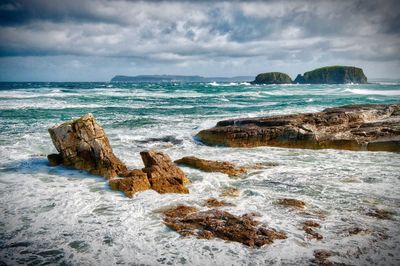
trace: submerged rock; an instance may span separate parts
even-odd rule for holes
[[[295,148],[324,149],[328,148],[352,150],[387,151],[400,152],[400,104],[387,104],[367,105],[352,105],[325,109],[321,112],[251,118],[236,119],[221,121],[213,128],[200,131],[196,136],[204,143],[210,145],[222,145],[234,147],[245,147],[268,146]]]
[[[366,215],[377,218],[378,219],[384,219],[388,220],[392,219],[392,216],[394,213],[390,211],[379,209],[370,209],[366,214]]]
[[[223,190],[220,195],[222,197],[239,197],[240,195],[240,190],[237,188],[232,187],[228,187],[224,189]]]
[[[252,219],[250,215],[237,216],[225,211],[213,209],[205,211],[199,211],[195,208],[187,206],[179,206],[176,208],[165,212],[164,223],[170,228],[185,236],[194,235],[200,238],[211,239],[215,237],[227,240],[239,242],[252,247],[255,246],[259,247],[267,244],[271,244],[276,239],[287,239],[286,234],[267,227]]]
[[[357,83],[362,84],[367,82],[367,78],[364,74],[362,69],[360,68],[348,66],[330,66],[326,67],[319,68],[305,73],[303,76],[299,74],[294,81],[294,83],[305,84],[303,83],[320,84],[336,84]]]
[[[231,177],[237,177],[245,173],[247,173],[248,169],[244,167],[240,167],[232,163],[224,161],[215,161],[202,159],[192,156],[187,156],[175,161],[175,163],[185,165],[202,170],[208,172],[219,172],[224,173]]]
[[[64,165],[87,171],[94,174],[109,178],[117,176],[120,172],[128,170],[127,169],[124,163],[114,155],[108,139],[103,129],[97,123],[92,114],[87,114],[73,121],[64,123],[60,125],[53,127],[48,130],[54,144],[62,159]]]
[[[172,161],[168,155],[152,150],[148,151],[144,151],[140,152],[143,161],[145,166],[142,170],[146,173],[152,189],[153,189],[160,193],[189,193],[189,190],[184,186],[190,183],[190,181],[185,175],[182,170],[175,165]]]
[[[300,200],[288,198],[281,198],[283,199],[278,199],[277,202],[278,204],[289,207],[301,208],[301,209],[305,208],[305,202]]]
[[[233,204],[231,203],[226,202],[222,200],[218,200],[214,198],[210,198],[205,201],[205,206],[210,207],[216,207],[229,206],[233,206]]]
[[[127,197],[131,197],[137,192],[143,191],[147,190],[151,188],[151,186],[147,177],[147,174],[140,170],[130,170],[119,175],[123,177],[124,178],[114,178],[109,180],[109,184],[112,190],[119,190],[123,192],[124,192]]]
[[[252,83],[255,84],[291,84],[292,82],[292,80],[287,74],[279,72],[269,72],[267,73],[262,73],[257,75],[255,79]]]

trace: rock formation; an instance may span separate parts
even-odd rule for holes
[[[127,197],[131,197],[137,192],[144,191],[150,189],[151,187],[150,183],[147,177],[147,174],[142,171],[143,170],[139,170],[135,169],[137,170],[133,170],[125,172],[119,175],[124,178],[114,178],[109,180],[109,184],[112,190],[118,190],[124,192]]]
[[[305,73],[303,76],[299,74],[296,78],[293,83],[297,83],[302,84],[306,83],[317,84],[334,84],[357,83],[362,84],[367,82],[367,78],[364,74],[361,68],[346,66],[330,66],[316,69]]]
[[[273,243],[274,240],[279,239],[287,239],[286,234],[267,227],[252,219],[251,215],[236,216],[228,212],[215,209],[204,211],[198,211],[196,208],[188,206],[179,206],[165,212],[164,223],[170,228],[185,236],[195,235],[199,238],[211,239],[215,237],[227,240],[239,242],[251,247],[255,246],[259,247],[264,245]]]
[[[127,170],[125,164],[115,156],[113,152],[107,137],[103,129],[96,122],[92,114],[87,114],[73,121],[64,123],[60,125],[53,127],[48,130],[51,136],[53,142],[62,159],[62,163],[66,166],[74,167],[74,168],[87,171],[91,173],[109,178],[117,176],[119,172]],[[50,164],[54,162],[49,160]]]
[[[386,151],[400,152],[400,104],[379,104],[377,105],[352,105],[325,109],[321,112],[253,118],[236,119],[221,121],[213,128],[200,131],[196,136],[204,143],[210,145],[222,145],[234,147],[245,147],[268,146],[295,148],[323,149],[327,148],[353,150]]]
[[[231,177],[237,177],[245,173],[247,173],[248,169],[244,167],[239,167],[232,163],[224,161],[218,161],[206,160],[202,159],[192,156],[187,156],[175,161],[175,163],[185,165],[202,170],[206,172],[219,172],[224,173],[230,176]]]
[[[140,153],[145,166],[142,170],[146,173],[152,188],[153,189],[160,193],[189,193],[189,192],[185,185],[190,183],[189,179],[185,175],[182,170],[175,165],[171,160],[168,155],[155,151],[144,151]]]
[[[291,84],[292,82],[292,80],[287,74],[279,72],[269,72],[267,73],[262,73],[257,75],[255,79],[252,83],[255,84]]]

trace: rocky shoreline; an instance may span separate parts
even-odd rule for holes
[[[49,133],[59,154],[48,154],[49,166],[56,166],[61,164],[107,178],[111,189],[123,192],[128,197],[132,197],[139,192],[152,189],[160,193],[190,193],[186,186],[192,182],[176,164],[188,166],[207,172],[219,172],[235,178],[240,178],[252,170],[275,166],[270,163],[258,163],[251,165],[237,165],[230,162],[206,160],[192,156],[187,156],[173,162],[168,155],[154,150],[139,152],[145,168],[139,169],[130,169],[114,154],[106,134],[90,113],[78,119],[50,128]],[[349,136],[348,129],[356,136],[361,136],[363,140],[368,140],[366,147],[373,143],[376,151],[388,146],[390,151],[398,151],[399,123],[400,105],[361,105],[359,106],[347,106],[327,109],[319,113],[264,118],[231,120],[219,122],[216,128],[201,132],[207,132],[202,137],[214,134],[215,129],[219,133],[217,140],[223,139],[233,146],[252,146],[263,142],[253,142],[254,139],[260,139],[257,134],[245,135],[246,129],[256,133],[283,132],[283,136],[289,136],[285,141],[299,141],[291,136],[299,136],[300,129],[309,134],[315,133],[314,137],[300,138],[300,143],[306,147],[322,147],[318,142],[311,144],[319,138],[320,131],[333,136]],[[236,206],[223,198],[240,196],[240,190],[234,187],[229,187],[220,193],[220,198],[208,198],[203,205],[205,209],[184,205],[179,205],[164,211],[163,223],[183,236],[193,236],[204,239],[220,238],[224,240],[235,241],[251,247],[259,247],[287,238],[287,233],[269,227],[256,220],[257,214],[251,213],[236,215],[219,208]],[[324,238],[318,231],[321,221],[307,220],[301,226],[307,239],[320,240]],[[307,203],[299,199],[281,198],[276,200],[276,204],[296,212],[307,208]],[[391,219],[392,213],[385,210],[368,210],[365,215],[379,219]],[[316,259],[329,264],[323,251],[315,255]],[[368,231],[357,228],[351,231],[355,234]],[[353,132],[362,132],[367,127],[369,134],[355,134]],[[306,211],[317,218],[321,214],[313,214],[312,208]],[[311,141],[306,146],[304,140]],[[242,136],[253,136],[250,139]],[[352,141],[359,141],[358,137]]]
[[[234,147],[247,147],[268,146],[292,148],[321,149],[339,149],[359,151],[381,151],[400,152],[400,104],[379,104],[377,105],[356,105],[328,108],[320,112],[289,115],[270,116],[253,118],[231,119],[218,122],[215,127],[201,131],[196,135],[200,141],[208,145],[220,145]]]

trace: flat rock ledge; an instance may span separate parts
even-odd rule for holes
[[[214,209],[204,211],[200,211],[194,207],[182,205],[164,212],[164,223],[170,228],[185,236],[197,236],[198,238],[207,239],[218,238],[231,241],[235,241],[251,247],[260,247],[264,245],[273,243],[274,240],[279,239],[286,239],[287,237],[285,233],[268,227],[259,223],[258,221],[253,220],[251,215],[246,214],[241,216],[237,216],[225,211]]]
[[[268,146],[292,148],[321,149],[339,149],[361,151],[381,151],[400,152],[400,104],[382,104],[374,105],[351,105],[325,109],[321,112],[251,118],[236,119],[221,121],[213,128],[200,131],[197,136],[202,142],[208,145],[220,145],[234,147],[247,147]]]

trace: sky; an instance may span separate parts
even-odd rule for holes
[[[0,0],[0,81],[108,81],[115,75],[169,74],[213,76],[253,76],[262,72],[278,71],[287,73],[294,79],[296,75],[319,67],[333,65],[348,65],[362,67],[368,78],[400,78],[400,0],[334,0],[324,1],[308,0],[286,1],[130,1],[88,0],[20,0],[14,1]]]

